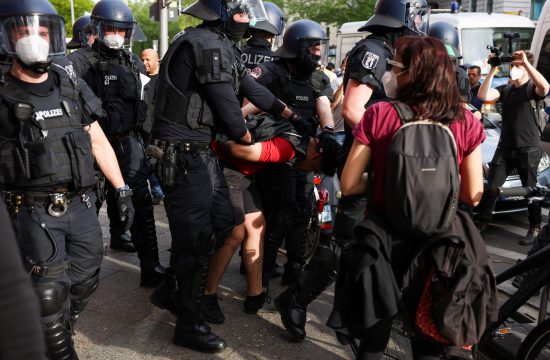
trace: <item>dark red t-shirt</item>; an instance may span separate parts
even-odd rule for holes
[[[260,158],[258,162],[252,162],[232,157],[228,154],[220,144],[216,141],[211,142],[211,147],[221,160],[229,162],[239,171],[248,177],[258,172],[268,163],[281,163],[289,161],[295,157],[295,153],[293,148],[289,141],[281,137],[275,137],[269,140],[261,142],[262,148]]]
[[[352,132],[356,140],[370,147],[372,151],[371,163],[373,171],[374,182],[373,209],[383,210],[384,206],[384,188],[386,168],[386,155],[394,133],[400,128],[401,123],[396,110],[392,104],[388,102],[379,102],[367,108],[360,122]],[[455,138],[457,149],[457,158],[459,167],[463,158],[467,156],[481,144],[486,138],[481,122],[473,116],[471,112],[465,110],[465,119],[462,121],[453,121],[449,126]]]

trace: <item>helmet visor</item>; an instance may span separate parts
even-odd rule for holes
[[[44,39],[49,45],[48,58],[65,54],[66,50],[65,41],[65,30],[63,18],[55,15],[19,15],[0,19],[0,52],[5,55],[17,56],[16,48],[18,41],[29,37],[35,39],[36,43],[45,44]]]
[[[262,0],[240,0],[236,2],[245,4],[248,9],[249,23],[251,26],[255,26],[257,22],[264,21],[268,21],[267,14],[263,4]]]
[[[429,26],[430,7],[425,5],[420,2],[413,1],[408,4],[406,19],[407,23],[407,27],[412,30],[418,34],[423,36],[427,35]]]
[[[125,39],[122,45],[125,49],[131,46],[132,37],[134,33],[136,22],[127,22],[117,21],[102,19],[94,20],[92,27],[93,31],[93,35],[101,41],[105,41],[105,36],[110,36],[117,35]]]
[[[305,54],[307,58],[311,59],[312,62],[317,63],[318,66],[325,66],[328,62],[328,39],[305,39],[300,41],[301,43],[302,49],[305,49]]]

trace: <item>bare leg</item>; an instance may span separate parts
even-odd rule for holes
[[[244,225],[246,229],[246,235],[243,250],[243,258],[245,266],[248,287],[247,294],[249,296],[255,296],[263,293],[262,280],[263,252],[263,244],[265,225],[265,219],[262,212],[253,212],[245,215],[245,221]]]
[[[215,294],[217,292],[220,281],[228,266],[234,254],[240,245],[244,238],[245,228],[243,224],[239,224],[234,227],[230,236],[225,241],[224,246],[220,249],[218,251],[211,260],[209,270],[205,292],[205,295]]]

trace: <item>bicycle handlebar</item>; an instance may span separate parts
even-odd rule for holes
[[[538,184],[531,187],[509,188],[499,188],[499,195],[510,196],[524,196],[530,202],[544,202],[550,204],[550,188],[547,186]]]

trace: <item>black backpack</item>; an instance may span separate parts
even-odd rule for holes
[[[414,114],[410,107],[403,103],[393,102],[402,123],[401,128],[394,134],[388,150],[386,162],[385,197],[385,212],[388,222],[394,230],[406,235],[416,237],[424,237],[442,233],[449,229],[457,209],[459,189],[459,175],[455,139],[448,126],[429,120],[413,120]]]

